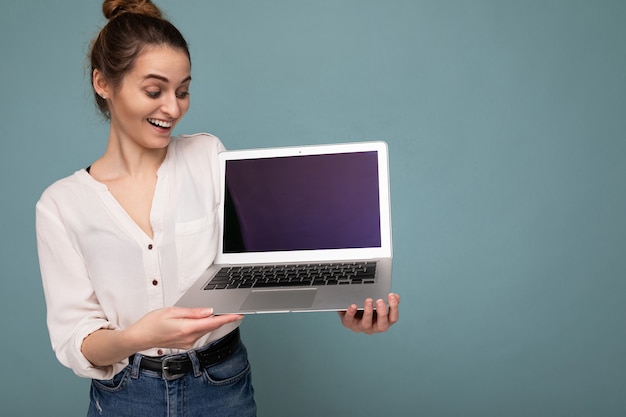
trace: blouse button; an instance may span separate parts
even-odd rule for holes
[[[164,352],[163,351],[162,349],[158,349],[157,351],[157,355],[162,356]]]
[[[153,249],[153,245],[151,244],[148,245],[148,250],[152,250]]]
[[[158,285],[158,281],[156,279],[152,281],[153,286],[157,286]]]

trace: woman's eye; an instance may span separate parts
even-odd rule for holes
[[[179,99],[183,99],[189,96],[189,91],[180,91],[182,92],[177,92],[176,94]]]
[[[158,98],[160,96],[161,92],[159,91],[146,91],[146,94],[151,98]]]

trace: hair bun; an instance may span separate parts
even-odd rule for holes
[[[104,0],[102,8],[104,16],[109,20],[110,20],[124,13],[134,13],[146,15],[157,18],[162,18],[162,12],[152,1],[148,0]]]

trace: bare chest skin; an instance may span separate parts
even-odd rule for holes
[[[110,192],[124,210],[137,225],[148,237],[153,238],[153,232],[150,219],[151,208],[157,181],[156,174],[153,177],[140,180],[127,178],[108,181],[103,181],[107,186]]]

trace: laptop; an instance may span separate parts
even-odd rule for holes
[[[212,307],[215,314],[237,313],[242,314],[344,310],[354,303],[361,309],[366,298],[386,299],[391,288],[392,242],[387,144],[383,141],[225,151],[220,153],[221,197],[218,217],[219,225],[218,251],[214,264],[204,272],[175,305],[187,307]]]

